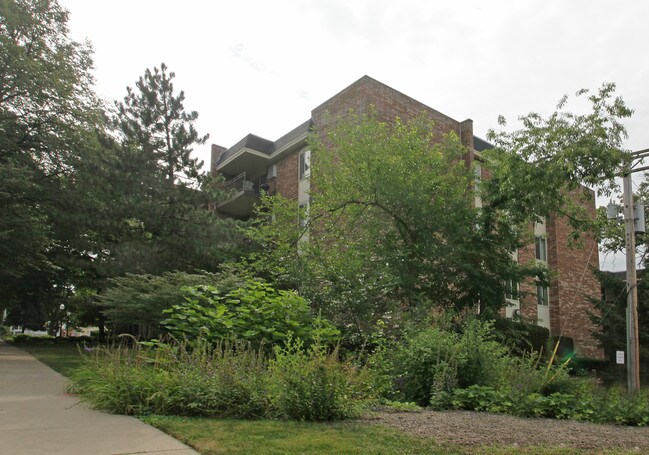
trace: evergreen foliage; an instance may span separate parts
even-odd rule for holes
[[[627,299],[626,286],[624,280],[608,272],[595,271],[596,275],[600,281],[605,292],[601,299],[590,299],[597,310],[590,314],[590,318],[598,329],[593,332],[593,336],[604,350],[605,356],[612,368],[615,364],[616,351],[626,351],[626,315]],[[649,319],[649,311],[647,304],[649,300],[649,286],[646,281],[647,270],[638,271],[638,304],[640,359],[640,371],[644,379],[649,376],[649,352],[647,348],[649,344],[649,328],[641,322]]]
[[[93,90],[91,45],[74,42],[68,35],[68,12],[55,0],[1,0],[0,5],[0,213],[0,262],[0,308],[8,308],[10,323],[40,329],[49,321],[49,331],[54,331],[61,302],[76,312],[74,320],[103,326],[103,315],[95,300],[109,285],[108,279],[129,273],[158,274],[168,271],[216,270],[224,260],[238,257],[242,243],[236,222],[218,217],[209,207],[225,194],[218,189],[218,180],[199,169],[202,163],[191,157],[192,147],[206,142],[193,126],[199,114],[184,110],[184,94],[174,92],[173,75],[165,66],[145,73],[110,116]]]
[[[112,121],[119,135],[121,151],[125,156],[121,161],[126,163],[127,169],[120,169],[120,173],[129,180],[119,189],[127,191],[130,216],[124,220],[141,231],[136,247],[150,263],[142,265],[145,272],[154,273],[175,270],[191,271],[198,270],[214,270],[223,261],[237,256],[240,241],[235,221],[218,216],[208,207],[227,195],[218,189],[218,179],[200,170],[203,163],[190,156],[194,146],[204,144],[208,136],[200,136],[193,125],[199,115],[194,111],[187,112],[184,107],[184,91],[176,93],[173,82],[175,75],[162,63],[159,69],[147,70],[137,82],[135,90],[129,87],[122,103],[116,103],[116,111]]]

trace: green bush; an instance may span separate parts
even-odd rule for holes
[[[274,357],[270,363],[271,405],[282,419],[325,421],[357,417],[360,415],[362,401],[367,398],[368,391],[364,382],[362,369],[358,371],[352,364],[339,361],[338,350],[328,353],[322,345],[316,344],[304,350],[302,341],[289,338],[285,346],[274,346]]]
[[[372,394],[365,368],[355,367],[350,363],[339,362],[337,352],[327,353],[318,343],[304,350],[301,341],[289,339],[286,346],[275,350],[275,357],[270,357],[264,350],[251,348],[248,342],[214,344],[205,342],[167,345],[157,342],[127,344],[106,348],[95,348],[88,361],[72,374],[71,390],[97,408],[116,413],[139,415],[149,414],[249,418],[265,417],[304,420],[333,420],[358,416],[364,401]]]
[[[12,336],[7,340],[16,343],[36,343],[49,344],[53,343],[57,340],[55,337],[48,335],[38,336],[34,336],[20,333]]]
[[[511,360],[508,356],[508,349],[495,339],[493,322],[469,318],[464,322],[459,342],[463,361],[458,364],[458,386],[463,387],[474,385],[488,385],[497,386],[502,383],[502,379],[506,376]]]
[[[323,318],[312,315],[307,301],[292,291],[277,290],[261,280],[248,280],[244,286],[222,295],[218,289],[208,286],[201,286],[184,288],[186,295],[184,304],[176,305],[165,311],[169,318],[162,322],[171,333],[191,340],[204,339],[214,343],[225,339],[238,339],[248,341],[258,346],[264,343],[284,342],[290,335],[301,339],[306,343],[335,341],[339,335],[339,331]]]
[[[267,361],[263,353],[253,350],[245,343],[223,343],[213,347],[204,343],[190,347],[186,344],[168,345],[157,343],[152,348],[137,343],[132,346],[124,342],[117,346],[106,348],[95,348],[87,363],[72,374],[72,390],[98,408],[111,412],[136,415],[147,414],[200,415],[223,417],[257,417],[265,415],[267,407],[266,397]]]
[[[429,327],[414,331],[406,335],[396,349],[393,358],[395,381],[397,396],[400,400],[413,401],[422,406],[427,406],[435,395],[442,394],[436,400],[457,387],[468,387],[472,385],[488,385],[496,387],[510,375],[511,363],[507,348],[494,339],[492,323],[469,318],[462,324],[460,333]]]
[[[401,401],[409,401],[414,402],[421,406],[427,406],[430,401],[431,395],[440,392],[453,390],[457,384],[458,365],[465,361],[459,337],[457,334],[432,327],[408,334],[396,348],[393,357],[394,379],[397,398]]]
[[[448,396],[447,401],[454,409],[465,409],[478,411],[497,412],[509,412],[514,408],[514,404],[509,395],[490,386],[473,385],[465,389],[456,389]]]
[[[166,272],[161,275],[141,275],[129,274],[109,280],[109,287],[99,295],[97,303],[101,308],[109,323],[115,326],[119,333],[129,333],[141,339],[150,339],[160,335],[160,322],[164,318],[163,311],[183,301],[183,293],[182,288],[186,286],[213,285],[218,283],[220,287],[231,285],[232,278],[228,275],[216,274],[204,272],[193,274],[175,271],[177,272]]]
[[[638,426],[645,426],[649,425],[649,391],[644,389],[635,395],[630,395],[622,388],[618,386],[609,388],[604,391],[600,389],[598,393],[591,395],[592,405],[594,412],[595,421],[602,422],[612,422],[620,424]]]
[[[606,389],[587,381],[577,380],[572,393],[555,392],[547,395],[535,392],[518,396],[505,390],[498,390],[489,386],[471,386],[465,389],[456,389],[439,397],[432,403],[438,408],[447,408],[504,413],[528,417],[539,417],[582,420],[600,423],[613,423],[637,426],[649,426],[649,391],[644,390],[634,396],[629,395],[621,388]]]
[[[524,353],[537,352],[541,352],[546,346],[550,338],[550,334],[548,329],[534,324],[513,320],[508,318],[497,318],[494,322],[495,335],[496,339],[506,346],[512,349],[515,354],[520,355]]]

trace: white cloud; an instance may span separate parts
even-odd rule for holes
[[[242,0],[231,2],[151,0],[99,2],[83,0],[60,0],[71,11],[71,32],[78,39],[90,38],[95,48],[97,87],[100,94],[111,99],[124,97],[126,85],[132,85],[146,68],[165,62],[177,74],[176,87],[186,90],[187,108],[199,111],[199,131],[211,133],[211,141],[228,147],[250,131],[273,140],[308,118],[312,109],[363,75],[369,75],[457,119],[473,118],[476,135],[483,135],[501,113],[511,120],[530,111],[550,112],[562,94],[573,93],[581,87],[597,88],[604,80],[618,82],[619,93],[637,113],[628,123],[630,149],[649,148],[649,63],[645,58],[649,32],[645,22],[649,14],[649,2],[587,0],[549,0],[496,1],[460,0],[450,3],[415,0],[277,0]],[[208,145],[200,153],[205,160],[209,153]]]

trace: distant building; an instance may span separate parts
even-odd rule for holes
[[[437,138],[454,131],[467,149],[464,159],[468,166],[477,160],[478,178],[489,178],[489,172],[480,165],[480,152],[492,147],[488,142],[473,135],[473,120],[457,121],[369,77],[365,76],[312,110],[310,118],[275,142],[250,134],[228,149],[212,144],[211,157],[211,172],[223,174],[233,194],[231,198],[217,205],[217,210],[229,216],[245,219],[251,216],[261,188],[297,201],[299,205],[309,205],[310,151],[307,144],[308,134],[312,131],[323,131],[328,121],[344,115],[351,109],[358,113],[367,112],[371,105],[379,120],[390,122],[397,117],[407,120],[425,113],[434,123],[434,133]],[[601,287],[589,267],[599,268],[597,244],[593,238],[585,238],[580,249],[568,249],[569,224],[563,218],[551,218],[535,226],[535,245],[520,250],[514,254],[519,262],[544,261],[558,274],[549,287],[536,287],[529,283],[521,283],[520,290],[526,297],[519,299],[517,293],[519,284],[511,283],[507,299],[509,304],[505,311],[507,317],[521,317],[548,328],[554,338],[560,335],[573,339],[576,352],[583,356],[601,358],[602,352],[590,334],[595,329],[588,316],[588,311],[594,310],[587,297],[599,297]],[[587,208],[591,216],[595,217],[595,199],[593,193]],[[476,198],[475,204],[479,206],[482,202]]]

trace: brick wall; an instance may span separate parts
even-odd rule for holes
[[[583,236],[581,246],[569,247],[569,236],[571,229],[567,220],[560,217],[552,217],[546,221],[548,264],[556,275],[549,286],[550,318],[550,333],[554,338],[560,335],[574,339],[575,351],[581,356],[602,359],[604,354],[591,334],[596,330],[588,315],[590,311],[595,313],[596,309],[590,302],[588,298],[600,298],[600,284],[591,270],[599,268],[598,245],[592,236]],[[537,320],[536,286],[531,282],[521,283],[520,289],[526,296],[521,299],[521,317],[531,323]],[[535,260],[535,252],[534,243],[519,250],[518,255],[520,264],[529,263]],[[587,189],[589,200],[581,203],[588,207],[589,216],[595,217],[595,207],[594,194]]]
[[[536,324],[538,317],[536,290],[536,286],[532,281],[527,281],[520,284],[520,291],[523,296],[520,300],[520,304],[521,318],[525,321]],[[520,264],[529,264],[536,260],[534,244],[532,244],[518,250],[518,260]]]
[[[275,181],[274,188],[276,192],[286,198],[298,200],[298,152],[293,152],[283,157],[280,161],[276,163],[277,167],[277,177]]]
[[[456,133],[464,145],[473,150],[473,126],[471,120],[459,122],[367,76],[360,79],[336,95],[313,110],[312,114],[315,130],[322,132],[331,121],[345,116],[350,109],[357,113],[367,113],[372,105],[379,120],[387,122],[391,122],[398,117],[405,121],[418,117],[424,114],[430,118],[434,124],[433,132],[436,140],[441,140],[441,136],[450,132]],[[468,161],[473,160],[469,154]]]
[[[575,349],[578,355],[603,359],[603,350],[599,348],[591,333],[597,328],[590,320],[588,314],[597,310],[589,301],[589,297],[594,298],[600,298],[600,284],[591,269],[599,269],[598,244],[592,236],[583,236],[580,247],[573,248],[569,247],[569,236],[571,229],[566,219],[557,217],[549,220],[547,224],[548,244],[548,260],[551,267],[557,271],[557,275],[551,284],[550,291],[550,302],[558,302],[558,305],[551,305],[550,314],[551,331],[554,337],[560,334],[574,339]],[[584,189],[589,201],[582,202],[587,208],[591,217],[595,218],[595,200],[593,191]]]
[[[226,148],[212,143],[211,147],[210,168],[210,173],[215,176],[217,172],[216,168],[219,158],[221,157],[222,153],[226,151]]]

